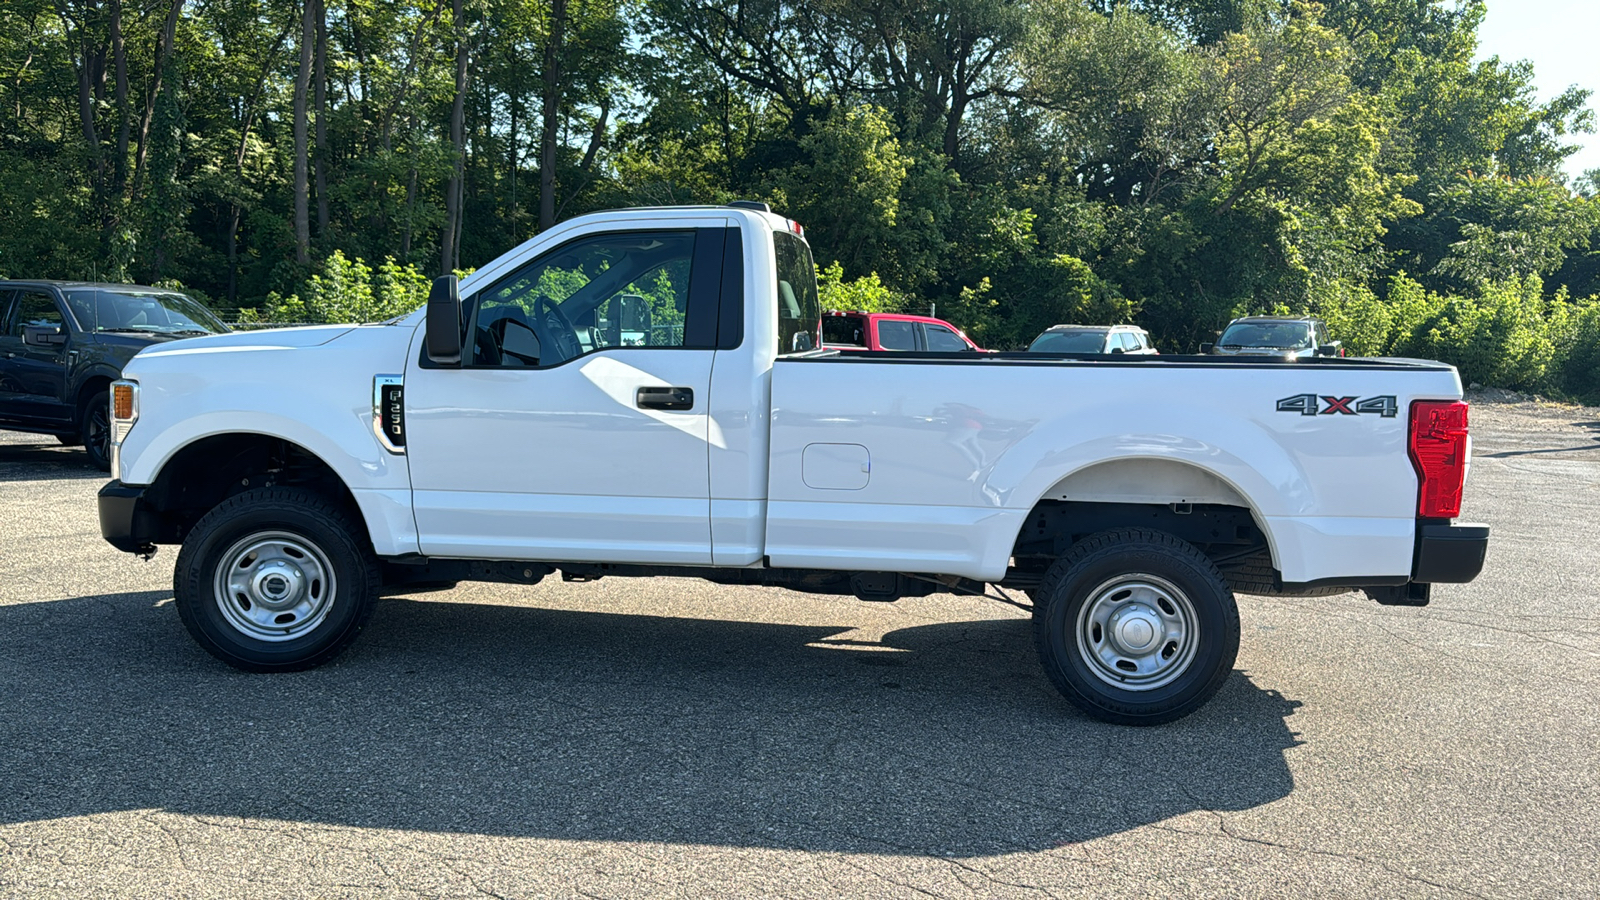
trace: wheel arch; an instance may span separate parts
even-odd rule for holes
[[[73,396],[74,422],[81,413],[86,404],[101,390],[109,390],[111,383],[120,377],[116,370],[107,368],[97,367],[82,378]]]
[[[1194,544],[1226,572],[1230,562],[1247,560],[1277,567],[1279,558],[1271,523],[1247,489],[1221,473],[1191,460],[1162,457],[1126,457],[1094,462],[1071,471],[1054,482],[1036,500],[1016,533],[1011,552],[1020,565],[1059,555],[1078,538],[1102,531],[1127,527],[1150,528],[1168,533]]]
[[[228,432],[200,437],[182,446],[164,460],[144,496],[162,522],[160,542],[181,543],[188,531],[207,512],[234,495],[259,487],[292,486],[313,490],[339,505],[354,517],[371,543],[372,527],[356,493],[329,463],[302,445],[278,436],[249,432]]]

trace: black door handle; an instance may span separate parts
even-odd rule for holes
[[[642,409],[679,410],[690,410],[694,404],[694,393],[691,387],[639,387],[636,396],[636,405]]]

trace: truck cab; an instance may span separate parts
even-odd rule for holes
[[[827,311],[822,320],[824,347],[829,349],[850,350],[951,352],[983,352],[981,348],[957,327],[946,321],[929,316],[861,311]]]

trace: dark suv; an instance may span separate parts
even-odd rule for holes
[[[1296,358],[1319,356],[1340,357],[1345,355],[1341,342],[1330,339],[1325,324],[1320,320],[1307,317],[1250,316],[1232,320],[1214,343],[1201,344],[1201,354],[1232,355],[1265,355]]]
[[[152,287],[53,281],[0,281],[0,428],[56,435],[64,444],[84,444],[91,461],[102,470],[109,469],[109,386],[135,354],[149,345],[189,336],[222,333],[229,329],[202,304],[178,292]]]

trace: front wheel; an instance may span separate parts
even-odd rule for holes
[[[101,471],[110,471],[110,399],[108,391],[100,391],[91,396],[80,412],[78,433],[90,462]]]
[[[335,657],[353,641],[370,616],[379,592],[379,568],[364,536],[348,512],[319,495],[302,489],[264,487],[229,498],[202,518],[188,535],[179,554],[174,575],[175,606],[192,637],[211,654],[237,668],[249,671],[292,671],[315,667]]]
[[[1235,599],[1215,566],[1193,546],[1166,533],[1128,529],[1099,533],[1080,542],[1052,566],[1035,594],[1034,619],[1035,642],[1048,677],[1066,698],[1092,717],[1115,724],[1152,725],[1174,721],[1198,709],[1217,691],[1231,672],[1241,634]]]

